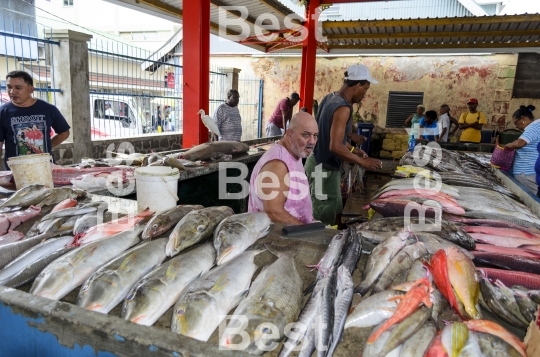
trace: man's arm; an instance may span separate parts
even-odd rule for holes
[[[282,122],[283,128],[285,131],[286,133],[287,128],[286,123],[287,125],[286,114],[284,110],[281,110],[282,118]]]
[[[449,115],[450,123],[451,123],[450,126],[449,130],[454,124],[454,129],[448,134],[452,136],[458,130],[459,126],[459,124],[457,120],[453,117]]]
[[[67,131],[54,135],[51,139],[52,146],[53,148],[59,145],[69,137],[70,133],[70,132],[68,129]]]
[[[224,119],[225,119],[223,114],[221,110],[218,108],[214,114],[214,115],[213,119],[221,134],[222,131],[222,124]],[[213,140],[219,140],[218,136],[216,134],[212,134],[213,138]]]
[[[411,121],[414,115],[414,113],[409,116],[407,118],[405,122],[405,126],[407,127],[411,126]]]
[[[361,158],[351,152],[343,142],[343,137],[346,130],[346,126],[350,113],[349,107],[343,106],[334,111],[330,132],[330,141],[329,150],[341,159],[348,162],[359,165],[365,168],[373,170],[381,168],[381,164],[380,160],[369,158]]]
[[[442,129],[440,134],[436,136],[436,142],[439,142],[439,139],[443,137],[444,137],[445,133],[446,133],[447,129],[446,127],[442,127],[444,128]]]
[[[262,198],[264,211],[273,222],[282,222],[282,223],[298,225],[304,223],[293,216],[284,208],[287,198],[284,193],[289,190],[289,180],[285,181],[285,176],[287,176],[288,172],[287,166],[280,160],[272,160],[263,166],[257,178],[257,191],[251,194],[258,194]],[[267,172],[270,176],[262,179],[262,183],[273,183],[272,187],[261,187],[260,182],[263,172]],[[277,182],[271,179],[270,177],[277,178]]]

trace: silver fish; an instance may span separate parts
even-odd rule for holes
[[[166,250],[168,256],[173,256],[177,254],[181,251],[193,245],[211,237],[215,229],[222,220],[234,214],[232,208],[225,206],[219,206],[217,207],[210,207],[195,211],[191,211],[182,218],[175,227],[169,237],[169,241],[167,245]]]
[[[179,205],[169,210],[156,214],[150,219],[142,233],[142,239],[151,239],[157,237],[166,232],[175,225],[187,214],[192,211],[205,208],[200,205]]]
[[[364,343],[364,348],[362,353],[362,357],[373,357],[378,356],[383,347],[385,346],[386,342],[390,336],[391,332],[395,327],[392,327],[387,330],[381,333],[377,340],[373,343],[372,344],[368,343]],[[372,331],[376,331],[379,329],[377,328]]]
[[[436,335],[437,330],[433,322],[428,321],[406,341],[403,343],[402,348],[400,352],[400,357],[423,357],[425,353],[431,344]]]
[[[81,199],[87,197],[87,192],[83,190],[71,188],[72,187],[61,187],[57,188],[51,188],[49,196],[36,205],[40,207],[51,205],[55,205],[67,199]]]
[[[238,214],[225,218],[217,227],[214,232],[214,244],[217,254],[216,264],[220,265],[232,259],[240,254],[259,239],[265,236],[269,233],[272,222],[266,213],[262,212],[257,212],[253,213],[248,213]]]
[[[98,211],[102,212],[106,210],[109,205],[105,202],[92,202],[79,207],[73,207],[64,209],[51,213],[50,213],[42,218],[42,221],[63,217],[76,216],[84,215],[90,213],[98,212]]]
[[[354,293],[354,283],[349,269],[346,266],[342,265],[338,268],[337,275],[337,286],[334,307],[334,323],[332,331],[332,338],[331,343],[326,356],[332,356],[340,341],[347,317],[352,301]]]
[[[426,322],[431,315],[431,308],[422,307],[411,314],[402,321],[397,324],[390,334],[385,344],[377,356],[383,357],[399,346],[418,331]]]
[[[502,294],[499,289],[491,284],[488,279],[484,277],[479,277],[479,284],[482,297],[483,298],[479,300],[481,304],[486,304],[486,308],[502,319],[511,324],[515,326],[523,328],[524,326],[523,322],[506,309],[502,302],[504,298]]]
[[[394,256],[376,283],[373,288],[373,292],[377,293],[386,289],[392,282],[397,275],[404,270],[408,271],[415,260],[427,254],[427,250],[422,242],[418,242],[413,244],[412,244],[405,247]]]
[[[216,254],[212,244],[208,242],[184,253],[182,253],[150,272],[139,281],[135,285],[127,295],[123,305],[122,314],[122,318],[138,324],[149,326],[153,325],[179,298],[186,286],[200,276],[208,272],[214,265]]]
[[[479,347],[481,351],[485,357],[522,357],[522,355],[513,347],[497,336],[486,333],[474,332],[477,338]]]
[[[390,261],[405,245],[408,234],[394,235],[375,247],[368,258],[364,271],[364,277],[362,281],[355,289],[356,292],[364,295],[383,273],[383,271],[387,268]]]
[[[75,236],[83,234],[91,227],[96,226],[98,223],[98,218],[97,214],[93,213],[88,213],[78,218],[74,225],[73,233],[74,235]]]
[[[64,217],[65,218],[59,218],[53,221],[47,231],[41,234],[32,237],[28,237],[21,240],[2,245],[0,247],[0,268],[2,268],[12,261],[27,250],[47,239],[65,234],[69,234],[72,230],[71,221]]]
[[[215,268],[191,283],[184,291],[174,307],[171,326],[171,330],[177,333],[202,341],[207,341],[225,317],[240,301],[245,295],[249,287],[253,275],[257,267],[254,263],[254,257],[261,252],[252,250],[243,253],[229,262]]]
[[[15,192],[13,195],[0,205],[0,208],[15,207],[23,207],[23,208],[38,204],[46,198],[51,192],[51,188],[44,185],[36,185],[38,184],[25,187]]]
[[[399,295],[403,295],[403,292],[392,290],[386,290],[376,294],[372,295],[359,303],[347,317],[345,325],[345,329],[353,327],[363,328],[376,326],[393,315],[397,306],[397,302],[389,299]]]
[[[113,259],[126,250],[140,241],[140,234],[144,226],[140,225],[134,227],[132,230],[123,232],[114,236],[79,247],[60,257],[45,268],[39,275],[34,282],[30,291],[34,295],[45,297],[55,300],[61,299],[71,291],[80,285],[98,269],[105,264]]]
[[[72,236],[67,236],[47,240],[40,243],[26,251],[4,267],[0,272],[0,285],[8,286],[10,287],[23,285],[25,283],[36,277],[46,265],[47,260],[52,262],[53,258],[60,256],[63,252],[67,253],[70,249],[65,247],[71,240]]]
[[[117,305],[122,302],[130,290],[139,279],[164,261],[166,257],[165,252],[166,239],[158,239],[158,240],[146,242],[129,250],[100,268],[83,284],[79,292],[77,301],[77,305],[96,312],[107,313]]]
[[[281,340],[284,335],[285,326],[295,321],[299,314],[303,298],[302,289],[302,279],[296,267],[293,254],[283,253],[278,253],[279,258],[273,263],[263,269],[252,284],[248,296],[240,302],[234,313],[238,318],[232,318],[225,331],[241,327],[240,315],[248,319],[247,326],[242,330],[250,336],[250,344],[243,350],[251,354],[262,355],[265,351],[258,346],[272,346]],[[231,343],[236,344],[240,343],[241,336],[236,334],[223,334],[220,345],[227,348]],[[271,323],[277,327],[277,331],[270,331],[266,324]]]

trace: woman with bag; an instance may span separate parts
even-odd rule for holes
[[[538,186],[536,182],[536,178],[535,165],[539,156],[537,147],[540,142],[540,119],[534,119],[533,112],[536,108],[531,105],[527,106],[521,105],[519,109],[513,114],[512,118],[517,129],[523,131],[523,134],[516,140],[504,146],[505,149],[516,149],[512,168],[512,172],[515,178],[534,194],[538,193]]]

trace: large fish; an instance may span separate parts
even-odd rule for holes
[[[34,295],[45,297],[55,300],[61,299],[71,291],[80,285],[98,269],[105,264],[113,259],[126,250],[140,241],[139,235],[144,227],[140,225],[135,227],[131,231],[126,231],[104,240],[91,243],[73,250],[59,258],[46,267],[35,280],[30,291]]]
[[[74,221],[65,218],[59,218],[53,221],[48,230],[41,234],[5,244],[0,246],[0,268],[2,268],[12,261],[25,251],[47,239],[65,234],[69,234],[73,229],[73,225]]]
[[[214,155],[219,154],[239,154],[247,152],[249,150],[249,146],[244,143],[233,141],[219,141],[215,142],[209,143],[204,143],[194,147],[187,151],[180,154],[179,158],[187,160],[195,161],[202,160],[207,160],[211,159]]]
[[[185,215],[192,211],[197,210],[204,208],[203,206],[199,205],[179,205],[169,210],[157,214],[150,219],[142,233],[142,239],[151,239],[159,236],[166,232],[179,222]]]
[[[79,207],[74,207],[68,208],[54,212],[48,214],[42,218],[42,221],[45,221],[57,218],[64,217],[86,215],[84,214],[93,213],[98,211],[102,212],[106,210],[108,206],[108,204],[104,202],[93,202],[86,204]]]
[[[252,284],[248,296],[240,302],[234,313],[227,327],[227,332],[241,327],[241,318],[247,318],[247,327],[241,329],[250,336],[249,345],[243,350],[253,354],[261,355],[265,352],[259,346],[271,346],[280,341],[284,335],[285,326],[295,321],[299,314],[303,298],[302,289],[302,279],[296,267],[293,254],[287,253],[280,253],[276,261],[262,270]],[[227,347],[231,344],[240,344],[242,335],[225,333],[221,340],[221,345]],[[268,322],[277,327],[277,330],[269,330],[267,326]]]
[[[24,222],[29,220],[39,215],[41,211],[40,207],[31,206],[23,211],[8,212],[0,214],[0,235],[6,234],[9,231],[13,230],[17,227]]]
[[[170,234],[166,250],[168,256],[173,256],[177,254],[181,251],[193,245],[211,237],[218,224],[224,219],[235,214],[231,207],[224,206],[219,206],[215,207],[210,207],[195,211],[191,211],[181,219]]]
[[[403,295],[403,292],[394,290],[386,290],[376,294],[372,295],[362,300],[352,311],[346,319],[345,328],[357,327],[359,328],[372,327],[381,323],[393,315],[398,304],[396,300],[390,299],[399,295]]]
[[[58,188],[54,188],[50,189],[50,194],[43,200],[36,205],[40,207],[51,205],[55,205],[67,199],[81,199],[87,197],[87,192],[83,190],[71,188],[72,187],[62,187]]]
[[[272,222],[266,213],[262,212],[256,212],[254,213],[246,213],[230,216],[221,221],[214,232],[214,245],[217,255],[216,265],[220,265],[232,259],[240,254],[259,239],[265,236],[269,233]]]
[[[15,287],[22,285],[36,277],[45,267],[49,262],[66,253],[71,249],[64,246],[69,243],[72,238],[71,236],[65,236],[44,241],[29,249],[3,268],[0,272],[0,285]]]
[[[504,296],[500,290],[495,286],[491,284],[487,278],[481,277],[480,280],[480,287],[482,295],[482,301],[481,299],[482,306],[485,306],[490,311],[501,319],[516,327],[524,328],[528,325],[523,322],[516,316],[510,311],[507,308],[503,302]]]
[[[410,216],[417,217],[421,211],[429,218],[434,218],[443,211],[443,207],[437,201],[416,197],[391,197],[389,198],[372,200],[369,204],[371,208],[385,217],[405,217],[405,212],[408,208]]]
[[[402,348],[400,352],[400,357],[424,357],[425,353],[431,344],[436,335],[436,328],[433,322],[429,321],[412,335],[408,340],[404,342]]]
[[[491,252],[474,251],[474,263],[478,266],[489,266],[503,269],[526,272],[536,274],[540,274],[540,259],[537,257],[525,257],[520,255],[504,254],[495,254]]]
[[[517,338],[516,336],[509,332],[501,326],[494,322],[486,320],[470,320],[464,322],[471,331],[489,334],[497,337],[504,341],[515,349],[521,356],[526,357],[525,347],[522,341]],[[481,336],[477,333],[477,337]],[[484,353],[485,352],[483,348],[481,347]]]
[[[165,252],[166,239],[159,239],[157,240],[144,243],[129,250],[100,268],[82,285],[78,296],[77,305],[96,312],[107,313],[117,305],[122,302],[130,290],[140,278],[164,261],[166,257]]]
[[[153,325],[179,298],[185,287],[195,279],[209,271],[214,264],[216,255],[215,250],[211,243],[206,243],[173,258],[146,275],[138,282],[135,285],[127,295],[123,305],[122,314],[122,318],[138,324],[149,326]]]
[[[480,233],[490,235],[508,237],[524,239],[537,240],[536,244],[540,244],[540,234],[536,233],[533,233],[517,229],[507,228],[494,227],[480,226],[465,226],[461,228],[468,233]]]
[[[15,192],[13,195],[0,205],[0,208],[15,207],[27,207],[38,204],[46,198],[51,192],[51,188],[44,185],[40,185],[36,184],[25,187]]]
[[[135,215],[130,215],[105,223],[99,224],[90,228],[84,233],[81,235],[74,237],[74,241],[70,244],[77,246],[86,244],[100,240],[122,232],[132,230],[133,228],[151,217],[154,213],[147,208]]]
[[[245,295],[250,285],[252,277],[257,267],[254,263],[254,257],[261,251],[246,251],[231,261],[215,268],[191,283],[184,291],[174,307],[171,328],[175,332],[202,341],[207,341],[225,317],[240,301]]]
[[[390,261],[404,246],[406,244],[408,233],[393,236],[375,247],[368,258],[366,265],[363,272],[364,276],[362,282],[354,289],[357,293],[364,295],[380,276],[387,267]]]
[[[451,247],[446,249],[448,276],[451,284],[458,298],[462,303],[467,314],[472,318],[478,319],[481,316],[476,307],[478,302],[479,292],[478,279],[473,262],[459,250],[456,248]]]

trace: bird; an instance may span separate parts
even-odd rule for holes
[[[212,134],[211,137],[211,142],[212,142],[214,138],[214,134],[218,136],[219,137],[220,136],[220,132],[218,127],[214,121],[213,118],[205,114],[205,111],[202,109],[197,113],[201,115],[201,119],[203,123],[208,129]]]

